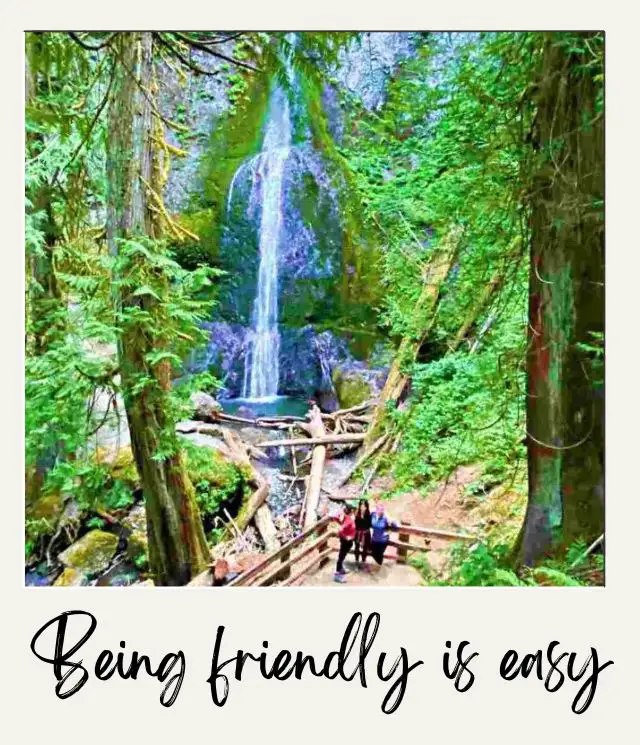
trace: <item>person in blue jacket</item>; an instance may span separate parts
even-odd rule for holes
[[[388,533],[390,529],[398,527],[398,523],[389,519],[385,514],[384,503],[378,502],[376,506],[376,510],[371,519],[371,554],[374,560],[378,565],[382,565],[385,551],[389,538]]]

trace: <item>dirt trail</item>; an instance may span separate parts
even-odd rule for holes
[[[388,587],[419,586],[422,581],[420,573],[409,565],[398,564],[394,561],[385,561],[383,565],[370,572],[355,571],[355,562],[352,554],[345,562],[345,568],[349,570],[344,585],[337,584],[334,580],[335,559],[314,574],[307,576],[302,584],[304,586],[322,586],[351,587],[355,586],[362,587]],[[370,558],[368,563],[372,563]]]

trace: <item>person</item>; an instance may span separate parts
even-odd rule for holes
[[[334,581],[339,582],[346,582],[345,574],[348,572],[344,567],[344,561],[353,545],[356,531],[355,522],[353,514],[353,508],[350,504],[345,504],[341,515],[334,517],[341,525],[338,535],[340,543],[338,558],[334,577]]]
[[[366,562],[370,550],[371,532],[371,515],[368,501],[365,499],[360,499],[357,510],[355,520],[355,525],[356,529],[354,550],[357,569],[368,569]],[[362,562],[360,568],[360,557]]]
[[[378,566],[382,565],[387,544],[389,539],[388,532],[391,528],[397,528],[398,525],[396,521],[389,520],[385,513],[384,503],[378,502],[376,506],[376,512],[371,517],[371,526],[372,530],[371,537],[371,555]]]

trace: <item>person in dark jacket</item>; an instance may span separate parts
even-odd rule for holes
[[[354,550],[357,569],[368,569],[366,562],[370,550],[371,534],[371,515],[368,501],[362,498],[359,502],[355,519],[355,525],[356,529]]]
[[[396,521],[389,520],[385,513],[384,503],[379,502],[376,506],[376,511],[371,517],[371,526],[372,530],[371,537],[371,553],[374,560],[378,565],[382,565],[386,548],[389,538],[388,533],[390,529],[399,527]]]

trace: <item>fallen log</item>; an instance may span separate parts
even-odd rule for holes
[[[281,422],[271,422],[273,423],[265,422],[260,422],[255,425],[259,429],[267,429],[280,431],[281,430],[287,430],[291,427],[291,423]],[[294,424],[300,425],[300,423],[296,423]]]
[[[256,420],[227,414],[220,412],[216,412],[213,416],[214,421],[222,421],[238,423],[246,424],[250,425],[255,426]]]
[[[368,425],[373,421],[373,416],[356,416],[349,414],[344,417],[346,422],[350,422],[363,424]]]
[[[294,474],[297,475],[298,471],[295,450],[296,449],[292,446],[290,449],[291,454],[292,466]],[[289,428],[289,434],[291,438],[293,435],[293,427]]]
[[[305,529],[311,527],[317,520],[316,512],[319,502],[322,479],[326,456],[325,437],[325,429],[319,408],[315,405],[311,410],[309,420],[309,430],[312,436],[309,440],[316,440],[312,456],[311,466],[305,501],[304,521],[303,525]]]
[[[285,423],[306,422],[306,418],[297,416],[284,416],[266,417],[260,417],[256,420],[256,424],[260,425]]]
[[[247,472],[249,483],[253,484],[256,488],[243,505],[235,519],[235,523],[240,531],[244,530],[253,518],[257,511],[265,502],[269,493],[270,485],[252,465],[241,441],[237,434],[228,430],[223,430],[223,437],[228,447],[233,461]]]
[[[277,537],[277,532],[269,506],[265,503],[258,508],[254,516],[254,524],[264,543],[267,552],[270,553],[281,547]]]
[[[372,399],[346,409],[341,409],[330,414],[323,414],[321,418],[335,421],[335,420],[347,414],[354,414],[362,412],[376,405],[377,405],[378,399]]]
[[[188,420],[176,423],[176,432],[180,434],[186,434],[199,433],[213,436],[222,437],[224,432],[223,428],[213,424],[201,422],[197,420]]]
[[[253,493],[248,498],[235,519],[235,523],[239,530],[243,531],[254,517],[259,508],[265,503],[269,493],[269,484],[264,480]]]
[[[331,435],[322,434],[324,435],[315,434],[308,438],[299,438],[275,440],[270,440],[256,443],[256,447],[273,447],[288,446],[299,447],[338,444],[361,443],[365,438],[365,433],[347,433],[343,434]],[[325,432],[323,424],[322,431]]]

